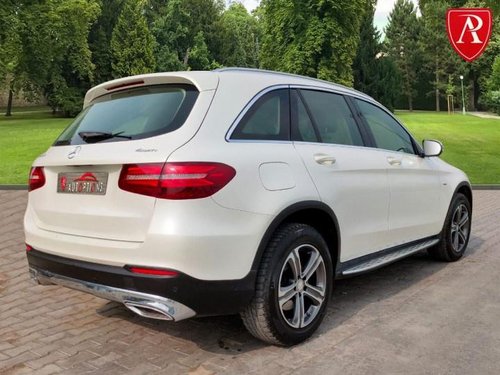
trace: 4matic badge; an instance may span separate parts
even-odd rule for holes
[[[487,46],[491,35],[492,27],[492,11],[488,8],[457,8],[447,10],[446,22],[448,37],[452,46],[459,55],[465,60],[469,62],[473,61],[481,55]]]

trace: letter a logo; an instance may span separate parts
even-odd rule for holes
[[[492,27],[492,11],[487,8],[458,8],[454,9],[448,9],[446,22],[448,35],[451,44],[457,53],[465,60],[470,62],[479,57],[487,46],[491,35]]]

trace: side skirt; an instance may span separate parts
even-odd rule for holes
[[[391,248],[386,249],[351,260],[343,263],[339,263],[336,273],[337,278],[352,276],[374,270],[404,258],[435,245],[439,242],[440,235],[436,235]]]

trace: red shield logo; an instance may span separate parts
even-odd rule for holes
[[[487,46],[491,35],[492,27],[492,11],[488,8],[459,8],[455,9],[448,9],[447,14],[447,31],[450,42],[457,53],[465,60],[470,62],[479,57]]]

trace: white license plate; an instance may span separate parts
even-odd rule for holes
[[[67,172],[67,173],[58,173],[57,192],[59,193],[80,194],[101,195],[105,195],[107,186],[108,173],[102,172]]]

